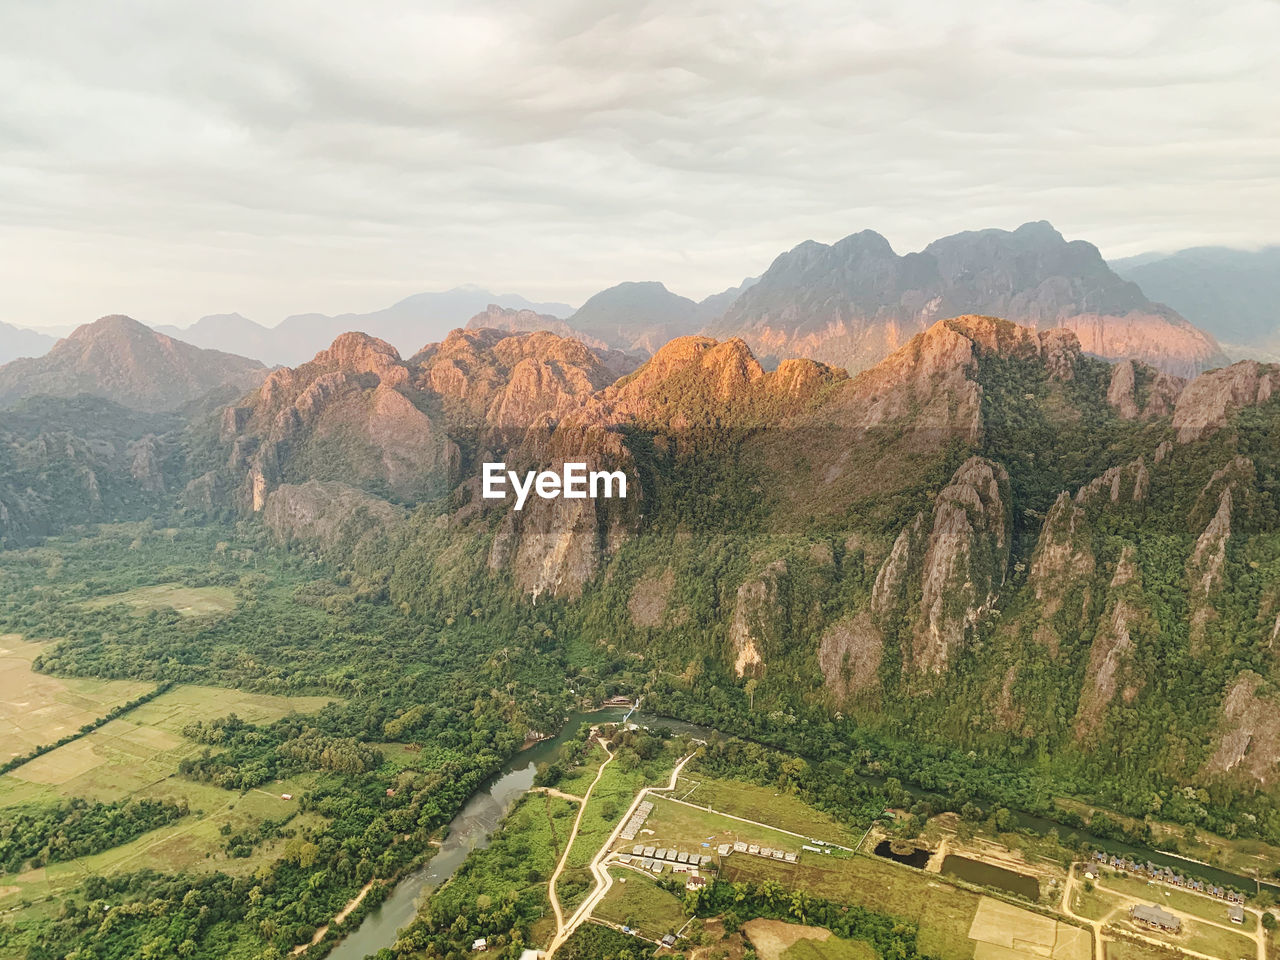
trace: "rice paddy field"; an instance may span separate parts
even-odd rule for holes
[[[42,649],[42,645],[24,641],[19,635],[0,635],[0,763],[28,753],[34,748],[55,742],[109,713],[112,709],[154,689],[154,684],[137,681],[50,677],[33,671],[31,665]]]
[[[252,830],[265,820],[294,819],[295,827],[319,818],[312,814],[299,814],[299,797],[315,779],[314,773],[269,784],[242,794],[177,776],[179,762],[205,748],[181,735],[182,727],[195,720],[210,720],[233,712],[252,722],[270,722],[292,712],[307,713],[321,709],[331,697],[279,697],[211,687],[178,686],[101,727],[0,776],[0,810],[57,802],[74,796],[103,801],[129,798],[186,801],[191,813],[176,822],[99,854],[0,878],[0,912],[28,900],[38,912],[41,901],[51,902],[90,875],[151,868],[163,871],[213,869],[235,874],[252,873],[263,862],[277,858],[282,841],[260,845],[249,858],[231,858],[225,853],[226,835]],[[100,682],[96,700],[81,708],[96,719],[116,704],[153,688],[151,684],[128,684],[110,692]],[[30,677],[62,683],[73,683],[30,673],[30,658],[6,662],[6,677],[24,670]],[[21,708],[10,684],[0,710],[11,712]]]

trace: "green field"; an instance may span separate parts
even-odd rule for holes
[[[309,773],[242,794],[176,776],[178,763],[205,748],[181,736],[181,728],[195,719],[210,719],[233,712],[253,722],[271,722],[293,711],[310,712],[320,708],[332,698],[289,698],[194,686],[180,686],[89,733],[0,777],[0,808],[47,803],[78,796],[106,802],[125,798],[185,801],[192,813],[174,823],[99,854],[0,878],[0,911],[21,901],[57,897],[91,875],[151,868],[164,871],[216,869],[235,874],[250,873],[279,855],[280,840],[260,845],[249,858],[231,858],[225,853],[226,835],[255,830],[264,820],[286,820],[299,814],[299,797],[317,777]],[[310,814],[293,825],[322,824],[320,817]]]
[[[636,837],[647,845],[674,846],[681,850],[715,855],[715,848],[721,844],[739,841],[801,854],[802,840],[777,831],[740,822],[713,812],[658,798],[653,811],[643,827],[654,832]],[[632,844],[621,843],[620,848],[627,852]],[[801,855],[811,857],[815,854]]]
[[[1117,902],[1100,890],[1085,891],[1083,886],[1078,886],[1073,890],[1071,906],[1073,912],[1078,915],[1093,920],[1102,920],[1109,916],[1118,906]]]
[[[706,806],[725,813],[764,823],[812,838],[851,847],[859,841],[862,832],[852,830],[828,815],[815,809],[793,795],[779,792],[773,788],[745,782],[701,778],[696,775],[681,778],[673,795],[690,803]]]
[[[43,647],[39,644],[26,642],[16,634],[0,635],[0,763],[30,752],[33,748],[54,743],[84,726],[107,715],[112,709],[154,689],[156,684],[145,682],[53,677],[34,672],[30,666]]]
[[[555,789],[571,795],[582,796],[590,786],[596,775],[601,765],[608,757],[604,749],[597,745],[593,745],[586,755],[585,761],[579,766],[568,773],[555,784]]]
[[[877,953],[867,942],[852,940],[844,940],[834,937],[826,941],[810,940],[800,940],[781,954],[781,960],[875,960]]]
[[[1240,933],[1203,923],[1192,921],[1177,942],[1191,950],[1230,960],[1241,958],[1251,960],[1257,956],[1257,946],[1255,940]]]
[[[171,609],[184,616],[207,616],[225,614],[235,610],[236,598],[232,589],[227,587],[190,587],[179,584],[163,584],[154,586],[141,587],[124,592],[96,597],[83,604],[89,609],[101,609],[117,603],[132,607],[139,613],[145,613],[152,610]]]
[[[616,868],[609,871],[616,881],[592,915],[614,923],[631,927],[647,937],[658,940],[667,933],[673,933],[684,925],[688,918],[684,914],[682,901],[640,873],[626,868]]]
[[[883,913],[911,920],[919,926],[918,949],[943,960],[970,960],[974,955],[974,942],[968,938],[980,899],[978,895],[943,882],[932,875],[862,855],[842,859],[826,858],[804,858],[797,864],[785,864],[735,853],[721,870],[723,879],[759,883],[767,879],[777,880],[788,889],[796,889],[840,903],[858,904]]]
[[[233,712],[252,723],[270,723],[292,712],[307,713],[317,711],[334,698],[326,697],[284,697],[207,687],[178,686],[123,716],[0,777],[0,807],[78,796],[105,801],[131,796],[179,799],[202,787],[173,777],[180,761],[204,748],[182,737],[181,730],[194,720],[210,720]]]

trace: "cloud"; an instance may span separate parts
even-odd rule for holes
[[[189,322],[203,313],[233,309],[270,323],[291,312],[369,310],[407,293],[470,282],[573,302],[621,279],[656,279],[697,298],[763,269],[776,253],[808,237],[827,241],[873,227],[906,251],[950,231],[1044,219],[1114,255],[1208,243],[1255,245],[1280,239],[1280,140],[1272,117],[1280,70],[1268,46],[1280,30],[1280,5],[1262,0],[1201,5],[1188,0],[903,2],[577,2],[230,2],[197,6],[138,0],[103,5],[52,0],[0,7],[0,236],[12,278],[0,288],[0,320],[68,324],[119,310],[151,322]]]

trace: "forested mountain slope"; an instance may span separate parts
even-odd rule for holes
[[[852,379],[812,361],[792,361],[765,373],[742,341],[677,339],[617,383],[586,348],[550,335],[460,334],[406,363],[376,345],[346,354],[343,341],[299,372],[281,372],[226,417],[221,466],[196,485],[208,507],[216,488],[248,516],[258,510],[280,537],[349,563],[409,609],[431,609],[479,595],[562,605],[581,643],[609,645],[651,685],[666,671],[685,677],[683,701],[733,711],[749,681],[755,710],[779,717],[844,715],[916,741],[961,744],[982,754],[1046,765],[1067,783],[1089,784],[1135,810],[1161,796],[1192,821],[1210,814],[1184,808],[1171,783],[1215,790],[1217,810],[1280,778],[1280,730],[1273,724],[1280,629],[1280,522],[1273,497],[1280,479],[1280,368],[1247,362],[1201,375],[1190,385],[1136,361],[1112,365],[1086,355],[1071,330],[1033,330],[984,316],[937,322],[880,364]],[[478,500],[478,463],[491,458],[547,467],[571,458],[624,467],[639,486],[627,501],[535,501],[518,515],[506,503]],[[393,489],[390,471],[368,477],[306,454],[325,419],[337,415],[356,443],[376,444],[389,427],[353,416],[390,390],[420,427],[411,431],[426,458],[406,474],[419,486]],[[301,422],[300,440],[270,431]]]

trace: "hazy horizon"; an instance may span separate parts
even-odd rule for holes
[[[1073,0],[1028,8],[1011,0],[986,0],[960,8],[922,0],[906,3],[651,3],[620,9],[566,0],[530,7],[500,3],[415,5],[387,0],[356,8],[330,3],[231,4],[194,8],[140,0],[106,9],[57,2],[0,9],[0,73],[10,94],[0,106],[0,234],[11,279],[0,290],[0,321],[27,327],[69,327],[118,311],[153,325],[187,326],[206,314],[237,312],[267,327],[294,313],[368,313],[413,294],[468,285],[573,305],[622,280],[656,279],[695,301],[740,282],[804,239],[828,242],[865,228],[884,234],[901,254],[950,233],[1047,219],[1068,238],[1094,242],[1108,259],[1208,245],[1255,249],[1280,242],[1280,132],[1269,118],[1280,75],[1269,41],[1280,32],[1280,4],[1267,0],[1198,5],[1137,0],[1122,6]]]

